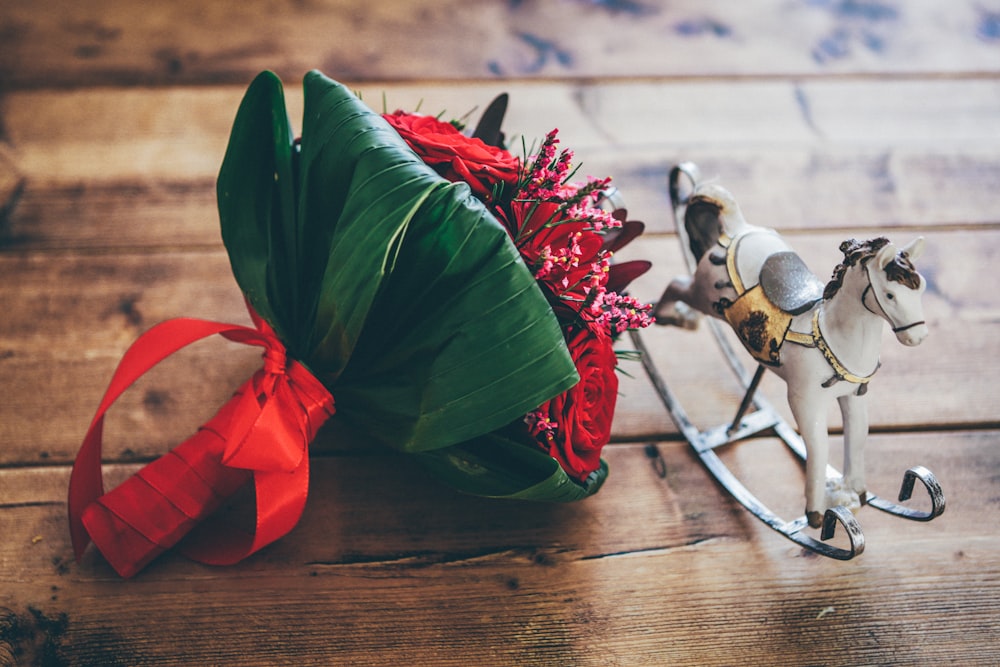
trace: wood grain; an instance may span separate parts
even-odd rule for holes
[[[197,6],[171,3],[153,8],[127,0],[103,0],[83,4],[54,0],[6,4],[0,17],[6,46],[0,65],[0,81],[14,87],[244,82],[260,69],[268,68],[294,78],[317,66],[344,77],[372,80],[706,76],[796,76],[845,73],[986,72],[995,68],[996,3],[951,3],[946,8],[933,0],[903,2],[767,2],[733,5],[722,0],[661,3],[639,0],[543,2],[539,0],[466,3],[454,0],[415,4],[397,1],[375,4],[354,0],[301,3],[254,1]]]
[[[935,468],[949,492],[949,508],[938,524],[903,523],[866,508],[860,515],[870,542],[865,554],[848,564],[807,557],[798,548],[755,523],[721,495],[682,444],[661,444],[668,477],[659,479],[640,445],[613,445],[608,454],[613,476],[599,496],[579,504],[548,506],[458,497],[398,457],[325,457],[315,461],[310,504],[300,524],[290,536],[236,567],[210,569],[168,554],[131,582],[120,582],[92,550],[79,566],[70,559],[63,514],[64,470],[27,468],[3,471],[0,523],[6,537],[0,546],[0,605],[29,621],[33,610],[53,622],[48,627],[59,653],[77,661],[118,659],[128,664],[199,661],[206,655],[219,662],[386,664],[420,654],[436,664],[725,664],[737,649],[744,664],[763,664],[778,650],[786,664],[844,663],[926,664],[950,654],[949,635],[961,634],[970,665],[999,648],[991,623],[990,583],[998,576],[995,535],[974,535],[982,507],[996,494],[997,433],[877,436],[872,446],[872,480],[879,485],[895,486],[899,467],[920,460]],[[771,446],[763,442],[741,447],[765,449],[736,461],[752,483],[789,467],[768,462]],[[817,636],[814,644],[793,639],[800,627]],[[875,635],[856,636],[857,627],[871,628]],[[184,642],[163,642],[163,636],[184,636]],[[752,592],[756,582],[767,582],[768,589]]]
[[[365,86],[361,95],[379,111],[383,93],[390,109],[420,107],[429,112],[448,110],[461,117],[505,89],[513,96],[506,126],[531,141],[558,126],[564,145],[574,150],[585,174],[612,175],[634,216],[647,222],[652,232],[672,231],[665,186],[667,172],[677,161],[698,161],[707,176],[725,181],[755,218],[784,229],[996,224],[991,185],[1000,177],[1000,98],[993,83],[985,81],[920,80],[896,82],[867,81],[596,84],[583,86],[558,83],[450,84],[427,91],[415,86]],[[102,90],[97,95],[86,91],[34,91],[11,94],[4,105],[3,122],[13,147],[0,156],[0,193],[21,184],[20,200],[0,227],[0,247],[33,248],[217,245],[219,240],[214,184],[242,87],[182,88]],[[297,123],[301,115],[301,93],[293,80],[286,82],[290,117]]]
[[[1000,495],[1000,403],[997,399],[1000,308],[993,279],[1000,252],[1000,4],[995,0],[771,0],[738,4],[719,0],[503,0],[364,3],[352,0],[139,3],[132,0],[0,2],[0,536],[0,665],[712,665],[995,665],[999,654],[1000,540],[991,525]],[[871,490],[892,498],[905,468],[923,463],[941,479],[949,505],[930,525],[901,521],[866,507],[858,514],[868,542],[864,555],[846,563],[813,557],[760,524],[715,485],[679,436],[637,363],[622,383],[612,442],[605,450],[612,474],[599,495],[577,504],[543,505],[463,497],[431,478],[412,459],[374,446],[336,417],[313,442],[309,503],[295,531],[237,566],[211,569],[168,552],[133,580],[121,581],[93,548],[74,563],[66,524],[66,487],[76,449],[122,351],[148,326],[175,315],[247,323],[219,236],[214,183],[242,91],[258,70],[273,69],[284,79],[290,116],[299,126],[302,74],[315,67],[345,82],[376,110],[402,108],[472,119],[500,91],[511,93],[506,131],[533,140],[556,126],[587,174],[614,176],[633,217],[647,221],[647,233],[618,257],[653,259],[655,268],[632,286],[637,297],[652,301],[682,266],[664,185],[671,165],[689,159],[735,193],[751,222],[781,229],[822,279],[839,259],[836,247],[847,236],[927,237],[925,309],[932,335],[918,348],[902,348],[886,332],[882,367],[869,392],[873,427],[866,459]],[[128,391],[108,417],[105,481],[111,487],[191,433],[261,363],[256,349],[207,340],[167,360]],[[740,393],[706,333],[657,328],[644,334],[659,367],[701,427],[730,420]],[[803,472],[778,440],[764,436],[719,452],[750,489],[786,517],[802,513]],[[761,390],[784,411],[781,384],[768,375]],[[246,520],[237,501],[225,509],[234,520]]]

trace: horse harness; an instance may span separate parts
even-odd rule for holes
[[[732,237],[722,233],[717,243],[725,250],[725,257],[710,253],[709,260],[716,264],[726,264],[729,281],[716,287],[732,286],[738,296],[733,300],[723,297],[713,304],[716,310],[730,325],[748,352],[760,363],[770,366],[781,366],[780,349],[785,342],[818,349],[833,371],[833,375],[821,385],[826,389],[842,380],[859,385],[857,395],[866,393],[868,384],[880,365],[870,374],[862,376],[850,372],[836,356],[825,339],[820,327],[818,305],[823,299],[823,284],[808,268],[798,255],[791,250],[779,251],[768,256],[761,268],[757,284],[747,289],[738,271],[737,256],[740,242],[752,234],[774,234],[768,230],[751,229]],[[810,333],[791,330],[793,318],[809,311],[814,310]],[[864,301],[871,289],[871,277],[869,272],[869,285],[862,297],[863,306],[874,313]],[[916,323],[897,330],[904,330],[920,323]],[[879,308],[885,312],[875,295]]]

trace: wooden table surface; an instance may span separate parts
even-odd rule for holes
[[[1000,445],[1000,291],[1000,4],[995,0],[817,0],[749,2],[624,0],[368,2],[358,0],[141,3],[127,0],[0,2],[0,659],[0,664],[89,665],[1000,665]],[[73,561],[64,503],[70,465],[111,373],[126,347],[146,328],[175,315],[247,322],[218,232],[214,183],[238,101],[254,73],[267,67],[284,79],[293,120],[301,117],[301,75],[313,67],[360,90],[371,104],[463,115],[505,90],[512,95],[507,129],[533,139],[557,126],[588,174],[612,176],[647,233],[626,254],[653,260],[656,268],[633,286],[635,295],[651,301],[683,266],[664,185],[671,164],[691,159],[735,193],[751,222],[781,229],[821,277],[837,263],[840,240],[886,234],[901,243],[925,235],[926,312],[932,335],[918,348],[903,348],[887,332],[882,369],[872,385],[869,478],[875,493],[894,495],[904,469],[921,463],[936,472],[949,499],[946,514],[928,525],[898,520],[865,507],[859,515],[867,540],[866,553],[846,563],[813,556],[761,525],[714,484],[679,435],[637,363],[623,383],[608,459],[612,476],[597,496],[576,504],[552,506],[464,497],[444,487],[403,456],[370,447],[333,424],[314,443],[310,498],[302,521],[288,536],[237,566],[214,569],[168,553],[132,580],[121,580],[94,549]],[[259,364],[257,353],[210,340],[187,349],[141,380],[111,412],[106,436],[106,478],[113,484],[191,434]],[[718,424],[734,412],[740,392],[704,332],[657,329],[646,340],[697,424]],[[765,437],[726,452],[726,459],[768,502],[789,515],[801,513],[802,472],[774,439]],[[662,477],[645,452],[652,442],[663,459]],[[780,386],[768,379],[763,391],[780,403]]]

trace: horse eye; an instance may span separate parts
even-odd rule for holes
[[[895,297],[893,293],[892,292],[888,292],[887,291],[886,296],[889,300],[893,300]]]

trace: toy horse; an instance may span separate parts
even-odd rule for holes
[[[929,334],[920,303],[927,283],[912,264],[925,249],[922,236],[899,250],[884,237],[862,242],[850,240],[840,244],[845,257],[826,286],[814,276],[787,243],[775,231],[748,224],[732,195],[721,186],[697,185],[685,204],[684,225],[692,254],[697,261],[693,276],[678,277],[669,284],[654,311],[658,323],[695,327],[699,312],[727,321],[750,354],[786,382],[788,403],[806,447],[806,519],[811,527],[821,527],[827,510],[841,505],[855,511],[868,500],[864,466],[864,446],[869,428],[865,396],[868,383],[879,368],[879,349],[884,319],[903,345],[916,346]],[[843,478],[827,481],[828,447],[827,408],[834,398],[840,404],[845,436]]]

